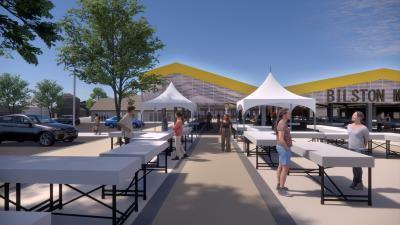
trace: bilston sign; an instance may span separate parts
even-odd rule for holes
[[[383,103],[387,102],[385,98],[387,94],[393,95],[393,102],[400,102],[400,89],[393,89],[393,93],[385,93],[385,89],[355,89],[351,90],[341,89],[328,89],[326,93],[327,101],[329,103],[335,102],[348,103],[363,103],[367,102],[378,103]]]

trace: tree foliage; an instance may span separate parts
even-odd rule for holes
[[[36,89],[34,92],[33,102],[37,104],[39,107],[43,107],[47,108],[48,111],[50,116],[53,116],[57,109],[61,108],[63,104],[63,91],[62,93],[63,88],[54,81],[53,81],[46,79],[42,81],[41,81],[36,84]]]
[[[106,93],[103,89],[99,87],[94,87],[96,88],[93,88],[91,95],[90,93],[90,98],[94,100],[97,100],[101,98],[107,98],[107,94]]]
[[[110,86],[113,92],[115,103],[116,113],[119,118],[120,115],[122,99],[136,93],[143,91],[153,85],[147,82],[157,83],[160,79],[155,75],[144,75],[145,72],[154,67],[158,57],[157,51],[163,48],[163,43],[154,35],[155,31],[149,24],[144,17],[140,16],[144,8],[135,0],[81,0],[79,3],[79,8],[69,10],[67,14],[60,23],[64,33],[64,45],[59,50],[58,61],[79,78],[85,82],[92,84],[100,84]],[[148,76],[153,78],[143,78]]]
[[[49,47],[53,46],[57,40],[62,39],[58,34],[58,25],[47,20],[54,18],[49,11],[55,6],[48,0],[0,0],[0,6],[7,14],[0,14],[0,34],[2,38],[0,40],[0,56],[11,56],[8,52],[9,50],[13,51],[17,51],[26,62],[37,65],[38,63],[37,55],[43,54],[42,53],[41,49],[32,45],[31,42],[35,40],[37,36]]]
[[[0,76],[0,105],[9,109],[9,113],[12,114],[16,113],[16,109],[25,107],[29,104],[30,96],[30,90],[28,87],[29,83],[21,79],[19,75],[14,76],[8,73],[5,73]]]

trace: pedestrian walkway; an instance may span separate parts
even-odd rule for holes
[[[166,224],[183,225],[227,224],[234,225],[250,224],[254,225],[261,224],[267,224],[272,225],[277,224],[269,209],[247,171],[237,151],[241,151],[236,145],[232,145],[232,153],[221,152],[220,147],[219,136],[215,134],[206,134],[200,136],[199,142],[195,148],[189,159],[185,160],[177,170],[177,178],[171,189],[167,194],[154,217],[146,217],[148,221],[135,221],[135,224],[145,224],[162,225]],[[154,205],[148,204],[148,207],[155,207]]]

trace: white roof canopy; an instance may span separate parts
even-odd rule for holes
[[[265,81],[256,90],[246,97],[241,100],[237,102],[237,109],[244,112],[251,108],[255,106],[267,105],[290,108],[291,106],[292,110],[295,106],[303,106],[308,108],[315,112],[316,107],[316,103],[315,99],[311,98],[304,97],[293,93],[289,91],[279,84],[279,82],[273,77],[272,73],[269,73]]]
[[[141,111],[146,110],[152,110],[156,109],[157,110],[165,108],[181,107],[189,110],[192,112],[192,116],[196,109],[196,104],[192,102],[182,95],[175,87],[171,81],[170,83],[166,90],[161,94],[155,98],[151,100],[142,103],[140,107]]]

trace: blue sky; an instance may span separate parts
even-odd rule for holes
[[[159,65],[179,62],[255,85],[262,84],[271,63],[273,75],[284,85],[294,84],[378,68],[400,69],[400,0],[371,0],[325,1],[313,0],[295,1],[283,0],[277,1],[257,0],[203,0],[199,1],[177,0],[146,0],[142,1],[146,8],[144,15],[156,29],[157,35],[166,46],[159,54]],[[41,47],[44,53],[40,56],[38,66],[28,64],[15,54],[13,59],[0,58],[0,73],[7,72],[19,74],[33,86],[36,82],[45,78],[55,80],[64,87],[64,92],[72,92],[72,77],[56,63],[57,47],[63,43],[58,43],[56,47],[47,49],[41,41],[34,42]],[[54,0],[55,7],[52,12],[56,20],[62,18],[68,9],[76,6],[75,1]],[[77,95],[83,100],[87,99],[94,86],[78,82]],[[111,95],[110,88],[104,88]]]

